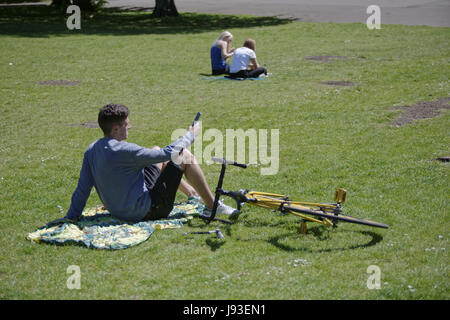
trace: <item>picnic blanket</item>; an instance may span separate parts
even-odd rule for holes
[[[98,206],[84,210],[79,220],[75,223],[71,223],[67,222],[55,225],[51,223],[47,224],[33,232],[29,233],[27,237],[28,240],[39,243],[60,244],[75,244],[85,246],[89,248],[115,250],[128,248],[146,241],[152,234],[155,230],[160,229],[179,228],[189,220],[198,215],[203,211],[204,206],[198,199],[190,199],[186,202],[182,203],[175,203],[174,208],[166,219],[134,223],[128,223],[115,218],[102,206]]]

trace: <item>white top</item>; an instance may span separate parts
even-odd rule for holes
[[[236,73],[247,68],[250,62],[250,59],[255,59],[256,55],[254,51],[246,47],[240,47],[242,48],[238,48],[234,51],[234,55],[230,68],[230,73]]]

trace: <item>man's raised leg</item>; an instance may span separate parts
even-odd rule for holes
[[[187,150],[183,150],[182,156],[182,160],[180,165],[184,172],[186,178],[189,183],[195,190],[202,199],[206,207],[212,209],[214,201],[214,197],[208,185],[204,174],[192,153]]]
[[[194,188],[185,181],[183,179],[180,181],[179,190],[187,196],[189,197],[193,197],[198,196],[198,195]],[[166,166],[168,162],[165,162],[161,163],[157,163],[156,166],[162,171]],[[151,148],[153,149],[160,150],[160,148],[159,146],[155,146]]]

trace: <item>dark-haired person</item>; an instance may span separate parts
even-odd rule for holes
[[[267,69],[260,66],[256,58],[256,43],[254,39],[248,38],[244,43],[243,47],[238,48],[234,52],[234,56],[230,68],[230,72],[229,77],[234,78],[256,78],[263,74],[267,74]]]
[[[80,217],[93,187],[96,191],[105,208],[115,217],[122,220],[133,222],[165,218],[171,212],[178,188],[188,194],[199,194],[206,207],[203,215],[210,215],[210,210],[213,206],[214,198],[208,186],[201,168],[192,154],[186,149],[194,140],[200,129],[198,123],[189,127],[185,135],[164,148],[155,147],[147,148],[125,141],[128,137],[128,131],[131,127],[129,117],[129,110],[126,106],[118,104],[109,104],[100,109],[98,116],[98,122],[105,136],[89,145],[85,152],[77,187],[72,196],[70,207],[64,219],[75,221]],[[217,213],[233,214],[236,210],[220,202]],[[182,181],[183,173],[189,183]]]

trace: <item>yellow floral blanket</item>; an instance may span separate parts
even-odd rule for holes
[[[111,216],[111,214],[101,206],[84,210],[82,216],[75,224],[67,222],[54,225],[50,223],[28,234],[27,239],[34,242],[41,243],[60,244],[58,245],[73,244],[85,246],[89,248],[115,250],[128,248],[144,242],[151,236],[154,231],[158,229],[179,228],[190,219],[198,215],[203,211],[204,205],[196,199],[191,199],[184,203],[176,203],[173,210],[166,219],[151,221],[140,222],[132,224],[119,220]]]

